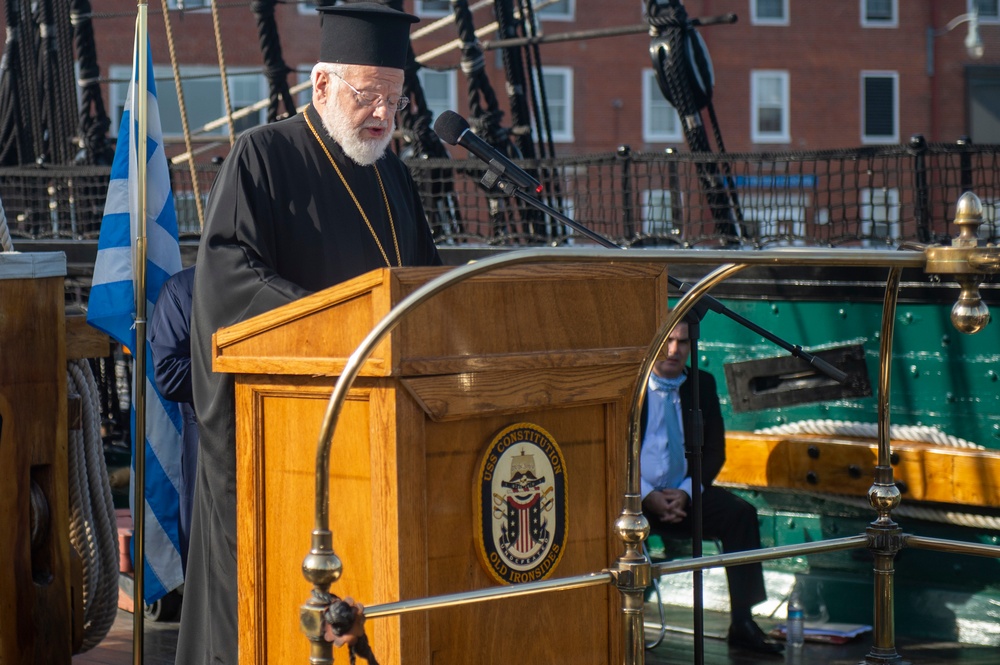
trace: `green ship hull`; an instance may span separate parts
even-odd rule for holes
[[[755,270],[712,293],[731,310],[789,342],[815,353],[840,347],[861,347],[872,395],[810,402],[807,388],[783,405],[757,410],[735,409],[733,385],[720,395],[728,432],[751,432],[782,425],[829,420],[876,424],[881,321],[886,277],[875,272],[860,273]],[[922,275],[907,275],[902,282],[893,342],[889,404],[891,426],[930,426],[947,435],[992,450],[1000,449],[1000,334],[996,321],[976,335],[961,334],[950,324],[950,309],[959,291],[954,285],[940,284]],[[895,561],[896,632],[972,644],[1000,645],[1000,562],[994,559],[903,548]],[[796,579],[804,584],[812,616],[839,623],[869,624],[873,623],[873,559],[866,549],[786,559],[765,564],[770,600],[757,608],[758,613],[784,617],[783,602]],[[732,486],[735,491],[758,507],[764,547],[804,543],[863,533],[875,516],[863,493],[852,496],[787,488],[788,482],[767,486]],[[981,506],[908,500],[905,484],[901,483],[902,501],[895,517],[905,533],[994,545],[1000,543],[1000,510],[994,496]],[[786,357],[790,354],[729,318],[708,312],[702,321],[697,363],[726,386],[726,367],[756,359]],[[727,601],[725,586],[706,573],[706,606]],[[996,307],[996,292],[988,285],[983,288],[983,301]],[[683,581],[674,581],[664,591],[683,597]],[[991,477],[983,484],[995,488],[1000,479]],[[698,276],[692,272],[684,281],[695,282]],[[721,589],[714,601],[713,584]]]

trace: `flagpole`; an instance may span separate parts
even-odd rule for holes
[[[144,648],[145,515],[146,505],[145,477],[146,415],[146,265],[147,124],[148,120],[147,105],[148,28],[146,0],[137,0],[136,44],[137,80],[133,96],[133,107],[137,112],[137,130],[133,135],[136,145],[137,158],[135,162],[138,209],[133,261],[136,317],[135,321],[136,339],[134,353],[134,382],[135,432],[134,535],[133,640],[133,665],[142,665]]]

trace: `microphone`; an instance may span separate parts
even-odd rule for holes
[[[489,165],[491,172],[504,177],[519,188],[533,191],[536,195],[542,191],[542,185],[534,178],[485,141],[473,133],[467,121],[454,111],[446,110],[439,115],[434,124],[434,132],[448,144],[461,146]]]

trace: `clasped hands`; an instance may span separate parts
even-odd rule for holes
[[[680,489],[667,488],[662,490],[653,490],[643,500],[642,504],[644,512],[661,522],[675,524],[681,522],[687,515],[687,509],[691,499],[684,490]]]

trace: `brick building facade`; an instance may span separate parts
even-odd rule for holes
[[[965,135],[978,143],[1000,143],[1000,9],[997,0],[689,0],[684,4],[690,18],[735,13],[737,23],[699,28],[715,68],[714,107],[728,152],[810,150],[905,142],[916,133],[931,141],[952,142]],[[687,149],[676,114],[671,112],[653,79],[649,34],[638,31],[619,36],[543,44],[538,47],[551,114],[556,155],[604,152],[626,143],[636,150]],[[180,64],[190,125],[194,128],[225,115],[213,18],[207,0],[168,0],[174,51]],[[231,106],[238,109],[267,96],[257,29],[248,4],[222,1],[217,4],[222,55],[230,77]],[[106,96],[115,129],[124,94],[129,71],[135,22],[135,3],[112,0],[93,4],[98,60],[107,79]],[[643,0],[559,0],[540,10],[540,30],[544,35],[632,26],[642,29]],[[285,62],[297,71],[290,82],[305,80],[318,50],[319,21],[311,5],[291,3],[278,5],[276,15]],[[161,6],[154,2],[149,8],[149,29],[166,133],[178,143],[173,152],[182,151],[180,115],[170,69],[171,58]],[[468,116],[466,76],[457,69],[460,54],[455,49],[427,60],[422,74],[432,111],[449,107]],[[406,0],[405,7],[423,18],[418,30],[445,16],[444,27],[414,41],[417,58],[457,36],[447,0]],[[963,44],[970,24],[965,20],[946,33],[948,23],[975,7],[980,8],[979,29],[985,55],[972,60]],[[502,108],[508,108],[500,52],[486,51],[486,66]],[[473,12],[477,28],[494,20],[492,8],[484,2]],[[224,153],[228,132],[224,123],[208,133],[223,144]],[[235,125],[239,129],[267,119],[263,110]]]

